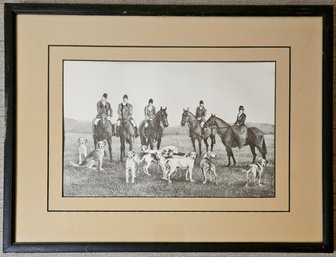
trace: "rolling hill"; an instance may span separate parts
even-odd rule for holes
[[[92,122],[90,121],[80,121],[73,119],[68,118],[64,118],[64,132],[83,133],[92,133]],[[267,123],[247,123],[246,126],[249,127],[256,127],[260,129],[266,134],[274,134],[274,125]],[[164,132],[166,135],[170,135],[175,134],[173,135],[183,134],[187,135],[188,133],[188,128],[186,125],[185,127],[179,126],[175,126],[173,127],[169,127],[165,128]]]

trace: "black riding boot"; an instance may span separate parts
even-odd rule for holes
[[[138,130],[136,126],[135,129],[135,136],[136,138],[140,135],[138,135]]]

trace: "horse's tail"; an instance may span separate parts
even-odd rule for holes
[[[93,119],[92,124],[92,132],[94,136],[95,133],[95,124]]]
[[[265,142],[265,140],[263,137],[262,148],[265,155],[267,154],[267,150]]]

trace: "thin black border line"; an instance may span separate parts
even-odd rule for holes
[[[287,213],[291,212],[287,210],[273,211],[260,211],[256,210],[242,211],[236,211],[238,210],[233,211],[229,211],[211,210],[207,210],[203,211],[199,210],[177,210],[179,211],[173,210],[135,210],[137,211],[129,210],[51,210],[47,212],[51,212],[70,213],[77,213],[75,212],[84,213],[96,213],[94,212],[101,213],[112,213],[110,212],[117,213],[167,213],[197,213],[246,213]]]
[[[201,197],[192,196],[188,197],[176,197],[172,196],[160,197],[162,196],[154,197],[150,197],[128,196],[74,196],[76,197],[70,196],[64,196],[64,173],[63,164],[62,165],[62,198],[87,198],[91,199],[112,198],[141,198],[145,199],[168,198],[185,199],[190,198],[194,199],[197,198],[206,199],[210,197]],[[64,93],[64,61],[71,61],[74,59],[62,59],[62,89]],[[214,61],[218,63],[237,62],[249,63],[250,62],[260,62],[258,61]],[[229,199],[257,199],[254,197],[226,197]],[[63,143],[62,147],[63,151],[62,155],[64,155],[64,114],[63,117]],[[159,62],[194,62],[196,63],[200,61],[182,61],[178,60],[179,61],[156,61]],[[75,59],[74,61],[88,61],[99,62],[100,60]],[[276,75],[276,60],[270,60],[268,61],[260,61],[261,62],[271,62],[275,63],[275,77]],[[281,210],[280,212],[290,212],[290,199],[288,199],[288,211]],[[136,62],[154,62],[151,60],[141,60]],[[132,211],[128,210],[118,210],[125,212],[138,212],[135,210]],[[275,185],[276,175],[274,171],[274,189],[275,191]],[[274,98],[276,99],[276,76],[275,79],[275,94]],[[177,211],[170,211],[173,212],[190,212],[183,210],[179,210]],[[124,62],[134,62],[134,60],[121,60]],[[62,97],[62,113],[64,110],[64,103]],[[272,199],[276,198],[276,192],[274,191],[274,197],[268,198],[266,199]],[[276,115],[276,107],[275,105],[274,116],[274,122]],[[236,212],[234,211],[213,211],[216,212]],[[98,210],[104,212],[116,212],[112,210],[107,211]],[[147,212],[157,212],[159,211],[154,211],[140,210]],[[224,46],[220,48],[232,48],[229,46]],[[111,62],[119,62],[119,60],[111,60]],[[206,63],[214,62],[209,60],[210,61],[201,61],[202,62],[208,62]],[[50,210],[48,207],[48,211],[59,211],[61,210]],[[268,210],[264,212],[278,212],[280,211],[268,211]],[[274,132],[274,145],[275,143],[275,130]],[[190,211],[193,212],[204,212],[202,211]],[[217,199],[222,197],[211,197]],[[63,156],[61,161],[64,163]],[[259,46],[258,48],[263,48],[263,46]],[[288,182],[288,188],[291,186]],[[110,62],[109,60],[105,60],[106,62]],[[50,44],[49,48],[53,46]],[[255,212],[249,210],[248,212]],[[243,211],[236,211],[239,212],[245,212]],[[212,48],[207,46],[206,48]],[[248,48],[246,45],[244,48]],[[289,134],[290,132],[290,126],[289,129]],[[123,46],[126,48],[128,46]],[[169,48],[168,46],[164,48]],[[290,58],[288,60],[290,63]],[[86,210],[81,210],[84,212]],[[49,130],[48,133],[49,136]],[[260,211],[255,211],[256,212]]]
[[[291,168],[290,170],[291,164],[291,101],[292,103],[291,94],[291,76],[292,78],[291,72],[292,68],[291,52],[291,48],[289,48],[289,82],[288,80],[289,86],[289,93],[288,91],[289,97],[289,123],[288,127],[289,131],[288,137],[289,135],[288,141],[289,139],[288,160],[288,182],[289,186],[288,191],[289,209],[290,211],[291,201]]]
[[[50,114],[49,116],[50,110],[50,48],[48,45],[48,70],[47,77],[48,75],[47,82],[48,80],[47,91],[47,133],[47,209],[49,212],[49,204],[50,204],[49,200],[50,194],[49,196],[50,178],[49,172],[50,168],[50,154],[49,147],[50,143],[49,141],[50,135],[49,137],[50,125]]]
[[[247,251],[251,252],[266,251],[270,249],[274,252],[333,252],[333,212],[332,175],[333,157],[330,152],[323,154],[323,201],[323,241],[318,243],[307,242],[303,243],[288,243],[283,242],[273,243],[253,243],[249,242],[243,243],[222,242],[218,243],[213,242],[205,243],[127,243],[55,243],[51,244],[41,243],[15,243],[15,237],[15,182],[16,159],[15,152],[16,139],[15,135],[16,123],[15,119],[16,115],[15,101],[16,93],[15,87],[16,69],[15,49],[16,45],[15,29],[16,25],[16,14],[44,14],[57,15],[61,14],[74,15],[130,15],[134,14],[152,16],[157,15],[157,9],[146,10],[146,6],[132,5],[117,6],[116,10],[113,5],[106,5],[44,4],[13,4],[5,3],[5,76],[6,130],[4,168],[4,211],[3,252],[105,252],[109,251],[120,252],[132,251],[145,252],[153,251],[158,252],[230,252]],[[205,15],[211,16],[212,11],[219,16],[250,16],[254,17],[263,16],[291,16],[295,17],[306,16],[318,16],[323,17],[323,95],[327,97],[323,103],[323,127],[322,132],[323,150],[333,152],[330,143],[332,139],[332,120],[328,114],[332,113],[332,88],[333,74],[332,70],[333,62],[332,56],[333,28],[333,6],[320,5],[304,6],[297,5],[285,6],[223,6],[198,6],[199,10],[193,6],[167,6],[175,8],[165,15],[195,15],[196,11],[205,11]],[[159,6],[160,12],[164,11],[165,6]],[[128,13],[121,12],[129,9],[133,10]]]
[[[188,48],[202,48],[200,49],[209,48],[233,48],[231,49],[240,48],[247,48],[245,49],[254,48],[264,48],[269,49],[276,48],[290,48],[291,46],[284,45],[276,46],[261,46],[257,45],[253,46],[240,45],[234,46],[212,45],[205,46],[199,45],[90,45],[92,44],[84,45],[71,45],[63,44],[65,45],[55,44],[51,44],[50,47],[55,47],[64,48],[64,47],[71,48],[69,47],[78,48],[87,47],[108,48],[183,48],[181,49]]]

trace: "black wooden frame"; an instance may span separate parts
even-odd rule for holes
[[[282,252],[333,252],[333,246],[333,123],[333,6],[215,6],[157,5],[93,5],[71,4],[11,4],[5,3],[5,97],[6,119],[6,131],[4,165],[4,207],[3,230],[3,252],[10,252],[134,252],[215,252],[242,251],[255,252],[263,251]],[[16,145],[16,83],[16,16],[21,14],[68,15],[133,15],[156,16],[266,16],[319,16],[323,18],[323,133],[322,137],[323,157],[323,243],[240,243],[236,242],[230,243],[92,243],[52,243],[48,244],[32,243],[15,243],[15,217]]]

